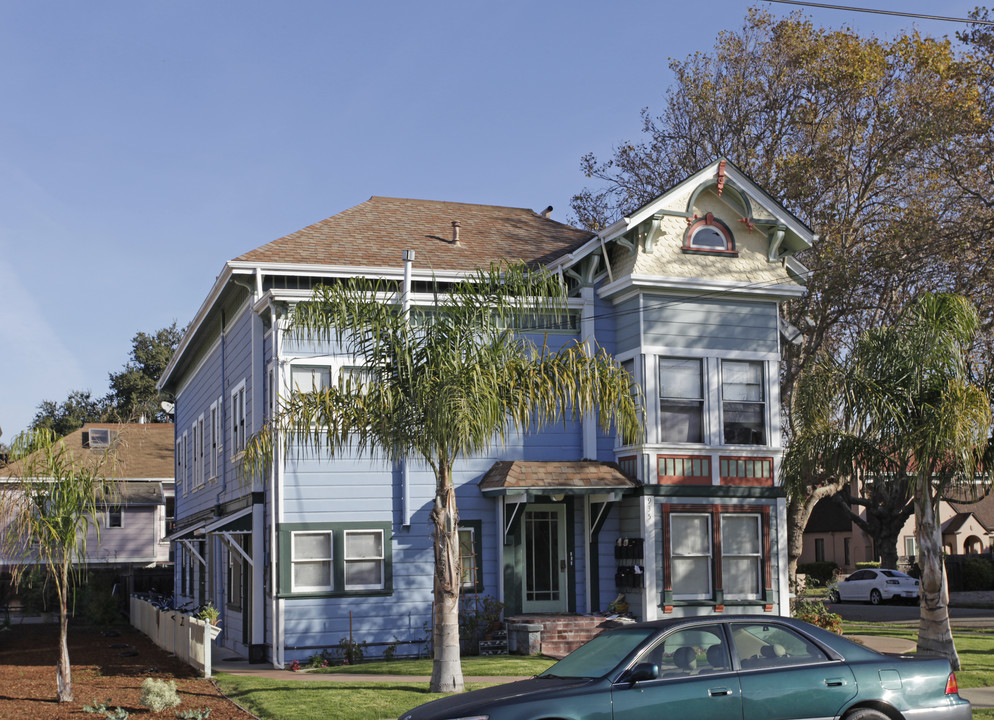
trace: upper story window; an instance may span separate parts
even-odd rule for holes
[[[665,442],[677,442],[700,443],[704,441],[703,419],[704,401],[702,370],[702,361],[698,359],[674,358],[659,358],[660,433],[660,441]]]
[[[244,449],[246,440],[246,397],[245,382],[243,379],[231,394],[232,422],[232,452],[236,454]]]
[[[684,252],[704,252],[730,254],[736,254],[734,239],[730,230],[722,221],[714,217],[713,213],[708,212],[704,217],[697,220],[689,226],[684,239]]]
[[[765,399],[763,363],[754,361],[726,361],[721,362],[722,382],[723,443],[727,444],[766,445],[766,404]]]
[[[327,366],[295,365],[291,367],[291,384],[293,389],[305,393],[319,391],[323,390],[329,387],[331,383],[331,369]]]

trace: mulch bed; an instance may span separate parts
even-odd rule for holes
[[[104,716],[84,713],[81,706],[110,699],[109,708],[122,707],[134,718],[175,719],[175,711],[211,708],[209,720],[251,720],[254,716],[242,710],[222,695],[210,681],[197,676],[194,670],[156,646],[144,635],[129,626],[116,627],[111,631],[90,627],[70,627],[68,639],[74,701],[67,703],[57,703],[56,663],[58,651],[58,629],[56,625],[12,625],[0,633],[0,720],[87,718],[91,720],[100,720]],[[182,705],[156,714],[139,704],[140,684],[149,677],[175,681]]]

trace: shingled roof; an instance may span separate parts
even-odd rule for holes
[[[529,209],[373,196],[359,205],[237,257],[234,261],[368,267],[400,266],[402,250],[413,249],[416,253],[416,265],[434,270],[472,271],[499,260],[546,263],[581,246],[592,238],[594,234],[552,220]],[[453,222],[459,222],[459,242],[453,240]]]
[[[548,490],[621,489],[637,487],[637,483],[628,478],[615,463],[591,461],[497,461],[479,482],[480,491],[492,491],[512,489],[527,490],[543,489]]]
[[[170,480],[174,478],[174,425],[170,423],[125,424],[107,423],[94,423],[85,425],[62,439],[73,458],[82,462],[92,459],[96,463],[109,449],[112,455],[112,462],[106,464],[107,477],[120,480]],[[94,429],[110,430],[111,447],[89,447],[89,433]],[[14,476],[20,472],[20,463],[14,463],[0,471],[0,478]]]

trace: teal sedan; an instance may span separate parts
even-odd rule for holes
[[[969,720],[972,716],[971,704],[959,696],[956,679],[946,659],[886,656],[814,626],[793,619],[764,616],[710,616],[634,624],[606,631],[532,679],[442,698],[402,714],[401,720],[725,720]]]

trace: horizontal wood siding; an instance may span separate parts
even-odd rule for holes
[[[710,299],[706,298],[689,300],[671,296],[647,295],[644,307],[644,346],[715,351],[744,351],[766,353],[778,353],[777,305],[773,302],[752,302],[740,300]]]
[[[640,348],[642,344],[639,305],[639,299],[635,297],[611,307],[610,311],[613,319],[615,340],[615,351],[617,355]]]

